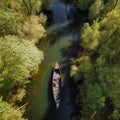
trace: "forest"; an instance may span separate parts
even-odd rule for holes
[[[44,24],[45,26],[46,16],[39,12],[42,4],[42,1],[38,0],[31,0],[33,1],[25,0],[7,0],[3,1],[1,0],[0,3],[0,120],[26,120],[23,117],[24,110],[25,106],[21,107],[22,100],[26,93],[26,87],[29,82],[29,78],[31,78],[33,72],[37,72],[40,63],[43,61],[44,57],[43,52],[36,47],[36,43],[38,43],[45,35],[46,30],[45,29]]]
[[[78,57],[72,61],[73,64],[71,68],[71,72],[72,82],[74,82],[74,87],[72,88],[76,89],[77,86],[77,89],[75,93],[74,91],[74,99],[76,107],[76,111],[77,119],[80,120],[120,120],[120,89],[119,91],[120,85],[119,80],[120,80],[119,76],[120,72],[120,34],[119,36],[120,28],[120,15],[118,11],[120,11],[120,1],[118,0],[94,0],[90,1],[88,0],[82,1],[79,0],[77,5],[78,5],[79,9],[83,11],[87,11],[87,22],[85,22],[80,31],[80,36],[81,36],[79,44],[80,49],[78,53]]]
[[[120,120],[120,76],[119,78],[120,70],[120,13],[119,15],[120,7],[120,0],[63,0],[63,2],[67,4],[71,3],[74,4],[75,8],[73,8],[73,14],[71,18],[80,23],[79,30],[80,28],[79,35],[78,45],[77,57],[73,57],[69,58],[70,64],[70,69],[69,73],[70,77],[70,86],[73,105],[74,105],[76,120]],[[40,64],[44,62],[46,54],[42,48],[42,45],[38,46],[42,41],[49,41],[47,36],[47,29],[49,21],[50,13],[45,13],[46,5],[47,7],[51,0],[6,0],[4,1],[0,0],[0,120],[30,120],[24,115],[27,109],[27,105],[24,101],[24,97],[26,96],[28,86],[31,86],[31,81],[34,76],[38,72]]]

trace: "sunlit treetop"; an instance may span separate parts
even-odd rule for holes
[[[22,118],[22,113],[20,112],[20,110],[13,108],[10,104],[2,100],[1,96],[0,96],[0,118],[1,120],[25,120],[24,118]],[[26,120],[27,120],[27,119]]]
[[[120,13],[119,15],[120,7],[120,3],[119,5],[115,7],[112,11],[108,12],[104,18],[100,21],[99,20],[95,20],[92,25],[87,24],[89,23],[84,24],[84,25],[82,29],[82,36],[81,34],[82,40],[81,45],[87,50],[89,50],[87,51],[95,49],[101,45],[105,42],[106,42],[110,39],[111,39],[112,36],[118,36],[120,28]]]
[[[0,3],[0,7],[5,10],[16,12],[28,15],[35,14],[36,14],[37,11],[40,11],[42,1],[41,3],[41,0],[16,0],[18,1],[14,0],[4,0],[6,1],[1,1]]]
[[[26,78],[32,77],[30,75],[30,72],[36,71],[38,69],[39,65],[43,59],[43,54],[38,48],[37,49],[33,43],[27,40],[21,39],[17,37],[13,36],[5,36],[0,38],[0,87],[2,87],[6,89],[13,86],[15,83],[15,81],[23,82],[22,81]]]
[[[15,1],[17,0],[13,0],[11,1],[8,0],[4,1],[0,1],[0,27],[0,36],[9,35],[17,35],[23,38],[28,39],[31,41],[36,42],[40,39],[45,36],[45,32],[44,25],[46,21],[46,16],[41,13],[38,15],[36,15],[36,13],[38,10],[39,9],[40,11],[41,2],[37,0],[21,0]]]

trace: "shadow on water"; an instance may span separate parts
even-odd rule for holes
[[[68,30],[70,23],[71,25],[71,21],[67,22],[61,23],[54,25],[47,30],[47,39],[51,45],[54,45],[56,41],[57,42],[62,35],[62,37],[68,35],[68,32],[69,34],[71,30],[69,28]]]
[[[74,40],[75,39],[80,37],[78,33],[79,33],[80,30],[78,26],[79,26],[79,23],[77,27],[76,25],[75,27],[75,21],[71,21],[73,20],[65,22],[64,23],[60,23],[56,25],[54,25],[47,30],[47,38],[45,38],[49,41],[50,45],[54,45],[57,41],[58,43],[58,39],[59,41],[61,37],[64,38],[62,37],[67,37],[72,36]]]
[[[67,104],[71,104],[72,102],[72,107],[71,105],[72,110],[70,116],[70,120],[76,120],[76,116],[74,108],[74,105],[72,99],[73,101],[72,97],[73,97],[70,90],[71,90],[70,85],[70,76],[71,62],[71,58],[76,58],[78,56],[77,52],[78,54],[79,46],[79,40],[75,40],[77,41],[73,41],[71,44],[71,45],[66,48],[61,49],[62,53],[62,56],[66,58],[63,62],[62,60],[62,66],[63,64],[62,69],[62,70],[64,74],[66,79],[65,84],[65,88],[64,88],[65,90],[67,85],[68,88],[67,88],[69,91],[70,102]]]
[[[48,98],[49,106],[47,107],[54,109],[56,108],[53,96],[52,87],[52,79],[53,71],[53,67],[51,70],[50,78],[49,76],[48,89]]]
[[[72,110],[71,105],[71,104],[69,100],[68,88],[66,87],[68,87],[65,82],[64,85],[62,88],[61,94],[61,98],[60,105],[58,109],[56,108],[52,92],[52,86],[51,82],[52,84],[52,79],[50,79],[48,91],[48,96],[49,104],[48,111],[47,111],[43,120],[65,120],[63,119],[68,120],[70,120],[71,114],[70,116],[71,112],[71,108]],[[66,94],[67,92],[67,96]],[[63,73],[62,74],[63,76]]]
[[[77,54],[79,49],[78,45],[79,47],[79,40],[75,40],[77,41],[71,41],[71,43],[68,47],[62,48],[60,49],[62,56],[65,59],[60,61],[62,62],[59,62],[61,70],[63,82],[64,82],[62,87],[61,96],[61,100],[59,109],[56,108],[53,96],[52,89],[52,76],[53,72],[51,69],[51,75],[49,80],[48,95],[49,106],[47,111],[43,120],[74,120],[76,119],[75,115],[74,106],[71,100],[72,100],[72,97],[70,93],[71,93],[70,90],[70,84],[69,86],[70,82],[70,78],[69,74],[70,76],[69,70],[70,72],[71,63],[70,58],[76,58],[77,56]]]
[[[48,109],[43,119],[44,120],[50,120],[51,119],[52,120],[57,119],[58,114],[57,116],[57,110],[54,100],[52,88],[52,79],[53,71],[53,67],[51,70],[51,74],[49,78],[48,87],[48,103],[49,101]],[[53,116],[53,112],[54,114],[54,119]]]
[[[65,11],[61,13],[60,11],[61,9],[63,10],[65,9],[65,5],[58,2],[55,2],[55,5],[54,3],[50,6],[53,12],[54,21],[57,17],[57,20],[53,22],[56,24],[49,28],[47,35],[48,40],[50,43],[50,45],[54,45],[60,41],[61,41],[60,45],[62,42],[63,41],[64,47],[60,46],[59,53],[61,57],[59,60],[59,64],[61,69],[62,77],[62,81],[63,81],[62,85],[61,96],[61,100],[59,109],[56,108],[53,96],[52,89],[52,70],[51,72],[51,76],[49,81],[48,94],[48,98],[49,104],[48,109],[44,117],[44,120],[75,120],[76,118],[75,119],[74,107],[71,100],[70,87],[69,82],[70,84],[70,78],[69,74],[71,63],[70,58],[74,58],[77,57],[78,45],[78,40],[79,36],[78,29],[74,29],[74,23],[71,21],[66,20],[67,18],[67,16],[64,16],[65,14],[63,14]],[[67,42],[67,46],[65,46],[65,42],[67,38],[68,39],[70,40]],[[62,17],[64,21],[65,22],[61,22]],[[63,9],[59,7],[63,5]],[[59,19],[59,12],[60,14],[61,17]],[[65,17],[63,17],[61,16],[62,15]],[[72,41],[73,40],[75,41]]]
[[[59,62],[61,70],[63,82],[64,82],[62,86],[61,96],[61,100],[59,109],[57,109],[54,101],[52,89],[52,81],[53,69],[51,69],[51,74],[49,78],[48,93],[48,99],[49,103],[48,110],[47,110],[43,120],[76,120],[74,108],[73,104],[71,100],[70,87],[69,82],[70,84],[70,78],[69,74],[70,76],[69,70],[70,72],[71,63],[70,58],[76,58],[77,56],[77,54],[79,49],[78,45],[79,47],[79,41],[77,37],[75,42],[75,40],[70,42],[69,46],[65,47],[60,49],[61,54],[64,59]]]

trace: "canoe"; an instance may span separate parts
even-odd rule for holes
[[[57,61],[54,67],[52,81],[52,87],[54,100],[57,108],[58,109],[60,105],[60,96],[61,82],[61,77],[60,68],[58,63]]]

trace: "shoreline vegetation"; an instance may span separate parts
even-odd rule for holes
[[[75,114],[78,120],[120,120],[120,76],[119,78],[120,70],[120,13],[119,15],[120,7],[120,0],[67,0],[63,0],[66,4],[71,3],[74,5],[70,14],[70,19],[74,19],[74,23],[75,22],[80,24],[80,37],[77,42],[77,46],[78,50],[76,50],[77,57],[73,58],[68,58],[71,60],[70,79],[71,93],[72,101],[75,106]],[[27,120],[27,118],[23,117],[28,103],[24,103],[23,99],[26,94],[26,89],[35,73],[38,71],[39,65],[44,59],[44,52],[36,46],[43,40],[45,40],[46,34],[46,29],[47,25],[50,25],[53,13],[50,11],[46,11],[46,7],[50,1],[48,0],[10,0],[0,1],[0,120]],[[43,14],[45,11],[45,15]]]
[[[72,65],[70,73],[71,79],[70,83],[71,83],[72,98],[74,102],[75,106],[75,114],[77,118],[77,120],[119,120],[120,118],[120,111],[119,107],[120,103],[119,104],[120,96],[120,85],[119,81],[120,67],[120,39],[119,35],[120,29],[120,15],[118,11],[120,11],[120,1],[118,0],[113,0],[109,1],[105,0],[90,0],[92,1],[86,0],[75,0],[75,7],[76,5],[80,12],[76,14],[82,17],[79,13],[87,13],[83,15],[87,18],[87,19],[88,20],[81,24],[83,24],[80,31],[80,36],[78,57],[71,60]]]
[[[35,45],[45,37],[45,31],[46,33],[45,26],[46,20],[47,18],[40,10],[42,6],[42,0],[17,0],[19,1],[13,0],[6,0],[4,1],[0,1],[0,120],[27,120],[27,119],[23,117],[23,115],[27,106],[27,103],[22,102],[26,94],[26,88],[30,80],[33,76],[35,72],[37,72],[40,63],[43,61],[44,57],[43,52]]]

